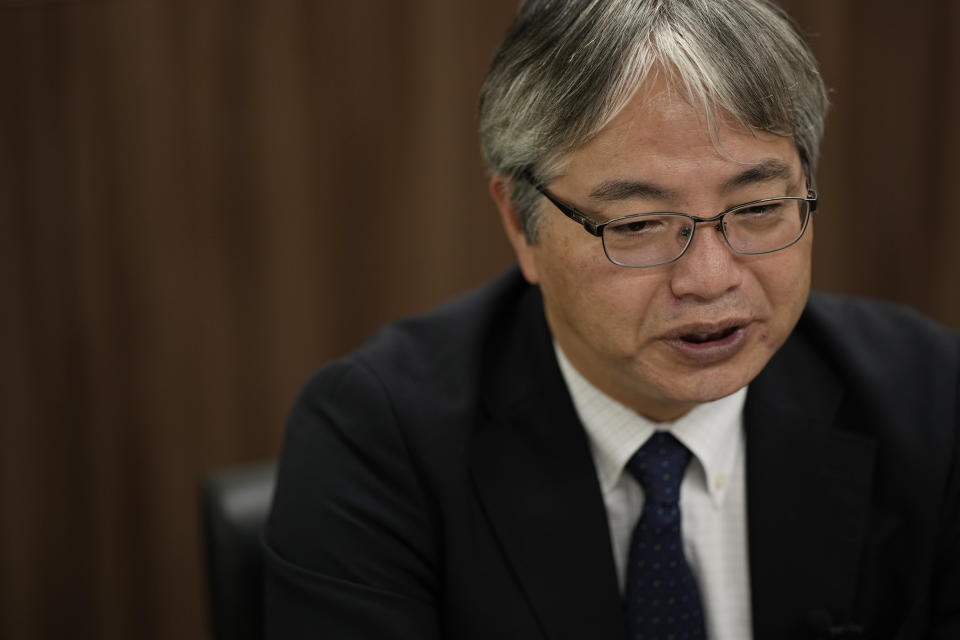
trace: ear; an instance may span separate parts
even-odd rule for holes
[[[490,181],[490,189],[491,195],[498,209],[505,232],[515,252],[521,270],[526,280],[532,284],[537,284],[539,280],[535,258],[536,247],[528,241],[521,225],[519,215],[511,199],[511,179],[500,175],[494,175]]]

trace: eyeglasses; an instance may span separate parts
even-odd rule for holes
[[[583,226],[588,233],[601,238],[605,254],[610,261],[623,267],[644,268],[659,266],[678,260],[691,245],[697,223],[715,223],[730,248],[736,253],[750,255],[770,253],[784,249],[798,242],[804,233],[812,212],[816,210],[818,199],[816,191],[808,190],[806,197],[787,197],[767,198],[740,204],[708,218],[673,212],[662,212],[635,214],[614,218],[602,223],[596,223],[578,209],[557,199],[525,171],[523,177],[566,216]]]

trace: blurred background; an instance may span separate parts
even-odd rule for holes
[[[0,639],[203,639],[207,631],[198,512],[198,484],[206,470],[275,457],[282,437],[284,414],[303,380],[320,364],[353,348],[385,321],[421,310],[487,279],[512,262],[487,193],[477,141],[475,99],[486,65],[516,6],[517,0],[360,0],[356,2],[261,0],[0,0]],[[819,183],[823,206],[816,216],[815,285],[821,289],[879,297],[908,304],[949,325],[960,328],[960,120],[960,3],[949,0],[785,0],[809,36],[833,94]]]

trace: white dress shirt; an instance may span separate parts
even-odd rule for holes
[[[674,422],[655,423],[609,397],[591,384],[568,361],[560,348],[556,346],[558,361],[578,415],[587,432],[607,511],[614,557],[622,592],[632,531],[643,509],[643,489],[625,468],[626,463],[656,430],[669,431],[693,453],[681,485],[681,526],[686,557],[697,580],[703,602],[707,634],[709,640],[748,640],[752,638],[746,515],[743,413],[747,387],[719,400],[700,405]]]

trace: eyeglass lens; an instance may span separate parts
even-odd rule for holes
[[[686,249],[693,235],[695,220],[686,215],[667,213],[630,216],[610,223],[604,229],[603,237],[604,249],[611,260],[621,265],[640,267],[668,263],[678,258]],[[722,219],[722,230],[730,247],[739,253],[750,254],[766,253],[782,249],[796,242],[803,233],[809,213],[809,202],[796,198],[784,198],[745,205],[728,212]]]

